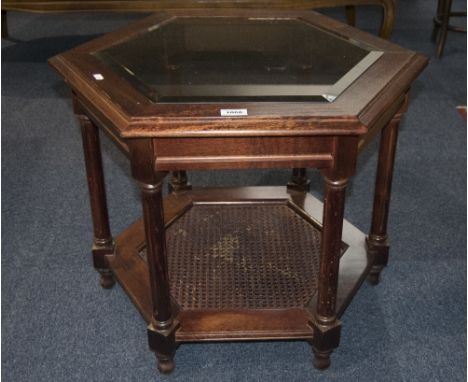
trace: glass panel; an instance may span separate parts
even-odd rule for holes
[[[153,102],[294,101],[304,100],[313,101],[331,101],[376,60],[379,56],[349,41],[296,19],[239,18],[225,17],[210,17],[175,19],[158,27],[149,29],[141,35],[93,54],[127,79]]]

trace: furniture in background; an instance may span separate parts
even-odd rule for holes
[[[432,38],[433,41],[436,41],[436,55],[439,59],[443,54],[444,50],[448,31],[462,32],[466,34],[466,27],[451,25],[450,20],[451,17],[466,17],[467,13],[464,11],[452,12],[452,0],[438,0],[437,7],[436,15],[433,20],[434,25],[433,29]]]
[[[149,345],[156,355],[160,372],[172,372],[177,345],[185,342],[302,339],[312,344],[317,369],[330,365],[330,353],[340,344],[341,316],[366,277],[375,285],[388,260],[389,248],[387,226],[394,158],[401,115],[406,111],[411,84],[427,64],[427,58],[312,11],[236,10],[182,10],[158,13],[52,58],[50,63],[72,89],[74,110],[81,124],[94,230],[93,259],[103,287],[112,287],[115,277],[148,324]],[[191,189],[180,175],[175,191],[162,200],[162,182],[169,171],[232,169],[249,168],[319,168],[325,182],[324,203],[292,187],[263,187],[227,189]],[[143,217],[113,240],[110,232],[98,131],[104,131],[129,158],[132,174],[141,189]],[[380,133],[380,145],[371,228],[368,237],[343,219],[346,187],[355,172],[358,154]]]
[[[2,16],[2,37],[8,37],[7,18],[7,11],[48,12],[59,12],[82,11],[90,12],[99,11],[144,12],[154,12],[169,9],[225,8],[283,9],[300,10],[333,7],[346,7],[347,20],[351,25],[355,25],[356,17],[355,6],[368,5],[375,5],[381,7],[383,12],[380,30],[380,36],[388,39],[393,29],[395,14],[395,0],[249,0],[205,0],[201,1],[193,0],[90,0],[86,1],[76,0],[3,0],[1,4]]]

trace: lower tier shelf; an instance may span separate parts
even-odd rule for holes
[[[169,195],[164,201],[167,253],[171,294],[174,310],[180,325],[175,336],[178,342],[222,340],[279,339],[312,339],[313,331],[308,322],[314,309],[319,273],[322,203],[309,194],[287,190],[283,187],[248,187],[232,189],[197,189]],[[147,322],[151,319],[152,310],[143,221],[140,219],[116,238],[115,254],[108,257],[109,264],[117,279]],[[340,316],[367,275],[368,265],[364,234],[345,221],[343,228],[342,254],[340,264],[337,309]]]

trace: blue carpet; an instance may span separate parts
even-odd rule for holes
[[[313,369],[310,347],[304,342],[266,342],[181,345],[176,356],[177,369],[171,376],[161,376],[156,372],[154,356],[148,349],[145,324],[120,287],[107,291],[98,287],[98,277],[91,265],[90,248],[92,233],[79,130],[71,108],[70,95],[66,86],[46,64],[46,58],[137,19],[143,15],[107,14],[79,14],[39,15],[12,13],[8,16],[12,39],[2,41],[2,286],[2,378],[6,381],[309,381],[465,381],[466,375],[466,127],[454,106],[466,103],[466,35],[450,33],[442,60],[432,59],[428,68],[414,85],[409,112],[403,119],[396,164],[389,228],[392,242],[390,262],[379,287],[364,285],[344,315],[341,345],[333,355],[331,368],[323,373]],[[140,215],[139,195],[131,178],[127,161],[107,139],[103,139],[103,152],[113,234],[117,234]],[[394,42],[434,57],[434,47],[430,38],[435,0],[399,0]],[[348,193],[346,217],[364,232],[368,231],[378,144],[366,148],[359,162],[359,173],[353,180]],[[283,185],[287,180],[290,171],[246,171],[194,172],[189,176],[194,185]],[[380,15],[371,7],[358,12],[358,27],[375,31]],[[311,172],[315,195],[321,195],[322,181],[316,172]],[[343,12],[335,10],[327,13],[343,19]],[[462,8],[464,4],[459,0],[455,6]]]

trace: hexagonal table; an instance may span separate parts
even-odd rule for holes
[[[388,259],[387,221],[398,126],[401,115],[406,109],[410,85],[428,62],[424,57],[313,12],[249,10],[204,10],[162,12],[50,59],[50,63],[73,89],[74,110],[81,122],[94,231],[93,259],[103,287],[112,287],[115,276],[148,323],[149,342],[163,373],[174,369],[174,356],[178,343],[196,341],[303,339],[312,343],[317,368],[328,368],[330,352],[338,346],[341,326],[339,319],[366,277],[375,285]],[[129,157],[133,175],[142,190],[143,217],[113,240],[109,228],[98,129],[104,131]],[[367,237],[343,219],[345,190],[349,179],[355,172],[359,153],[377,133],[382,133],[371,230]],[[191,189],[185,170],[243,169],[248,168],[294,168],[293,177],[287,187],[250,187],[231,189]],[[307,193],[306,168],[318,168],[325,179],[324,204]],[[168,171],[172,171],[171,194],[163,200],[162,182]]]

